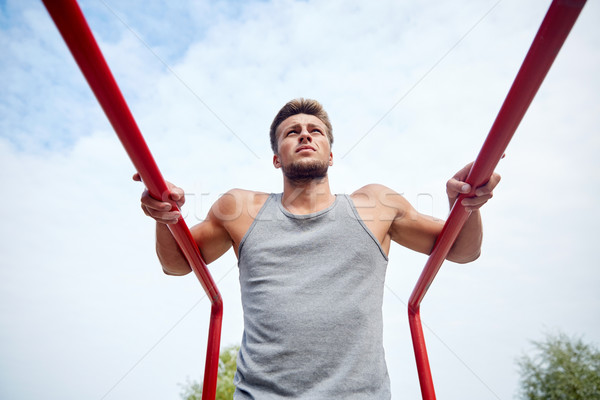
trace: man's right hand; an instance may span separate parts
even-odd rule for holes
[[[171,211],[172,207],[171,202],[158,200],[152,197],[146,188],[141,197],[141,207],[145,214],[160,223],[165,224],[176,224],[181,217],[181,213],[178,211]],[[185,203],[185,196],[183,190],[169,182],[166,182],[169,191],[168,198],[176,203],[179,208]],[[138,172],[133,175],[133,180],[141,182],[142,180]]]

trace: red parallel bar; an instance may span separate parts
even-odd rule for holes
[[[423,400],[431,400],[436,399],[420,317],[420,303],[436,275],[470,213],[460,206],[456,206],[466,197],[472,197],[476,188],[486,183],[490,178],[516,130],[586,2],[585,0],[553,0],[510,90],[466,180],[474,190],[470,194],[459,196],[439,237],[410,297],[408,306],[409,320]]]
[[[75,0],[42,0],[91,88],[103,109],[150,194],[157,199],[169,200],[169,190],[131,113],[80,9]],[[185,222],[181,218],[178,223],[168,226],[190,265],[212,303],[202,400],[215,400],[223,308],[221,296],[208,270]],[[172,211],[179,208],[172,202]]]

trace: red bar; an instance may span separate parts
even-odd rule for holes
[[[472,193],[460,196],[454,205],[459,204],[463,198],[473,196],[474,189],[486,183],[491,176],[534,97],[585,4],[585,0],[554,0],[551,5],[541,25],[510,90],[466,180],[473,189]],[[440,268],[457,236],[469,215],[462,206],[454,206],[410,297],[408,308],[410,325],[422,394],[424,400],[432,400],[436,398],[420,319],[420,303]]]
[[[43,0],[43,2],[113,127],[151,195],[158,199],[168,199],[168,188],[128,107],[80,9],[75,0]],[[212,303],[202,400],[215,400],[223,308],[221,296],[184,221],[181,218],[177,224],[168,226],[186,258]],[[173,210],[178,209],[173,202]]]

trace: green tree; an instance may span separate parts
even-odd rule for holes
[[[232,400],[235,389],[233,382],[237,366],[237,355],[239,351],[239,346],[232,346],[225,349],[220,353],[219,360],[219,369],[217,381],[216,400]]]
[[[520,399],[529,400],[600,400],[600,352],[592,344],[586,344],[580,339],[572,338],[562,333],[555,334],[548,334],[545,340],[540,342],[533,342],[536,351],[533,356],[523,355],[518,361],[521,375],[520,386]]]
[[[232,400],[235,389],[233,381],[237,365],[236,363],[239,346],[231,346],[222,350],[219,356],[219,360],[216,395],[216,400]],[[202,394],[202,384],[188,379],[185,385],[183,385],[183,390],[180,395],[183,400],[201,400]]]

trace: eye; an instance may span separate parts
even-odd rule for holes
[[[295,130],[291,130],[287,132],[286,136],[293,135],[291,134],[295,134],[298,132]]]

